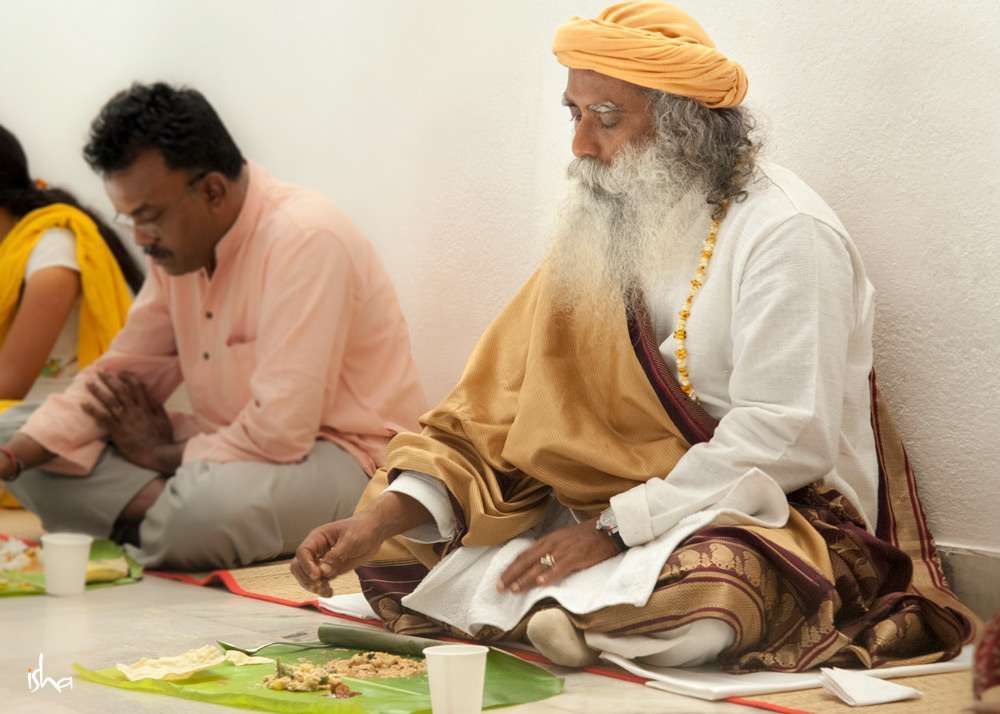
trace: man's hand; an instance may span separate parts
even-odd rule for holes
[[[41,465],[54,458],[55,454],[50,452],[33,439],[18,431],[4,446],[13,453],[16,459],[20,461],[25,470]],[[4,482],[12,479],[16,470],[14,463],[0,455],[0,477]]]
[[[377,497],[366,510],[357,512],[352,517],[323,525],[311,531],[297,550],[290,569],[302,587],[323,597],[330,597],[333,593],[328,581],[352,569],[370,559],[385,540],[433,520],[426,508],[410,496],[396,492],[384,492]]]
[[[371,512],[363,512],[346,519],[329,523],[314,529],[298,548],[290,569],[304,589],[324,597],[331,597],[334,593],[328,581],[360,565],[376,553],[384,540],[371,516]]]
[[[111,441],[125,459],[136,465],[165,473],[163,459],[158,457],[165,447],[174,445],[172,425],[162,405],[151,397],[142,382],[133,374],[124,372],[117,376],[100,371],[97,379],[86,384],[87,388],[99,404],[83,403],[82,409],[107,431]]]
[[[573,573],[590,567],[619,554],[619,548],[608,535],[595,528],[596,518],[573,525],[564,527],[541,537],[533,546],[522,552],[503,573],[497,586],[498,591],[509,590],[513,592],[520,592],[538,586],[551,585]],[[550,568],[543,565],[542,560],[547,554],[554,563]]]
[[[11,459],[8,454],[2,453],[0,456],[0,482],[4,482],[13,481],[18,471],[17,462]]]

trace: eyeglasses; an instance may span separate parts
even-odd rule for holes
[[[179,205],[190,193],[195,186],[211,172],[206,170],[199,173],[187,182],[185,192],[174,201],[150,217],[137,221],[130,215],[116,212],[113,221],[117,227],[132,233],[138,231],[155,238],[159,237],[163,220],[175,206]]]

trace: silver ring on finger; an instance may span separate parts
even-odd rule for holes
[[[548,569],[555,567],[556,563],[555,559],[551,553],[546,553],[539,559],[539,563],[543,568]]]

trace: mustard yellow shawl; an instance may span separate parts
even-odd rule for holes
[[[583,514],[595,514],[608,506],[610,498],[641,482],[668,474],[690,446],[664,410],[634,353],[621,303],[620,319],[607,321],[575,311],[562,313],[556,309],[555,285],[548,265],[542,266],[488,329],[476,347],[457,386],[437,407],[421,417],[422,433],[399,433],[389,445],[387,467],[376,474],[365,496],[371,498],[392,472],[411,470],[433,475],[445,482],[466,517],[463,545],[491,545],[508,540],[536,524],[543,517],[549,492],[562,504]]]

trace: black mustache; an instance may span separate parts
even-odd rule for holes
[[[170,255],[170,251],[165,251],[152,246],[142,247],[143,252],[147,255],[151,257],[164,257]]]

